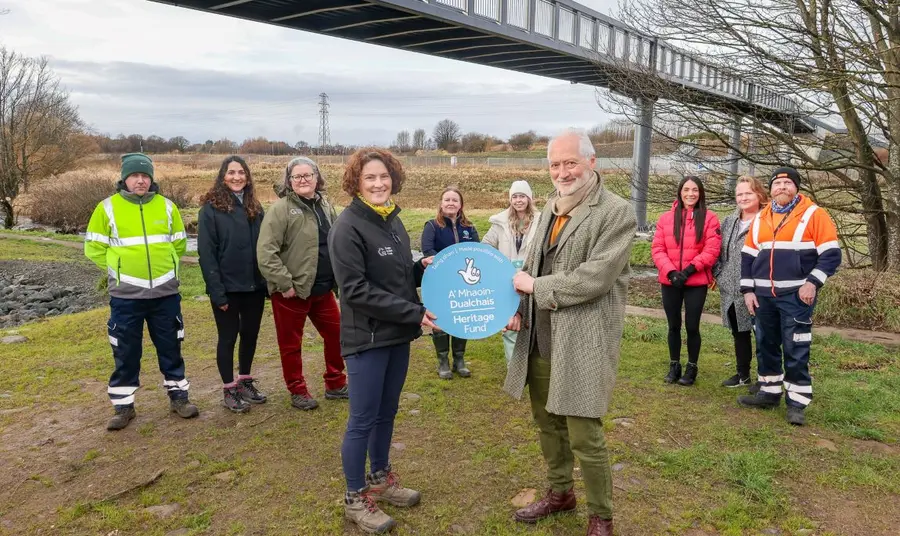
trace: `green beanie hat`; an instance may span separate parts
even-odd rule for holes
[[[129,153],[122,156],[121,178],[123,181],[132,174],[137,173],[145,173],[153,180],[154,173],[152,160],[146,155],[142,153]]]

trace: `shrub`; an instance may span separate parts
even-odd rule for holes
[[[838,272],[834,277],[829,279],[819,294],[815,310],[815,321],[821,325],[845,326],[882,331],[900,332],[900,275],[884,272],[878,272],[868,269],[845,269]]]
[[[179,208],[184,208],[193,206],[194,202],[194,196],[189,185],[185,183],[173,181],[167,181],[164,183],[158,180],[159,189],[159,193],[171,201]]]
[[[31,196],[30,217],[36,223],[54,227],[63,233],[71,234],[84,231],[97,204],[107,197],[115,193],[114,175],[106,174],[89,174],[85,171],[73,171],[40,183],[30,192]]]

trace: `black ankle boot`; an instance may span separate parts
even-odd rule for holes
[[[677,382],[678,385],[686,386],[690,386],[695,383],[698,371],[697,363],[691,363],[689,362],[686,367],[684,374]]]
[[[665,383],[670,384],[674,383],[680,379],[682,374],[682,368],[680,362],[672,360],[674,361],[670,361],[670,366],[669,371],[667,375],[664,380]]]

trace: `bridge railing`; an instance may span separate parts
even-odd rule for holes
[[[786,113],[800,113],[802,108],[795,100],[777,92],[745,81],[723,67],[705,61],[654,37],[645,35],[616,20],[569,0],[421,0],[421,1],[455,10],[470,16],[489,20],[507,28],[552,40],[560,46],[569,46],[587,55],[599,55],[598,59],[617,64],[623,63],[636,69],[649,70],[664,78],[688,86]],[[594,75],[586,74],[585,79]]]

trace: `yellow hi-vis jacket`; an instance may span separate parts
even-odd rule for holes
[[[116,194],[102,201],[95,209],[88,225],[85,240],[85,255],[108,274],[108,289],[110,296],[129,299],[151,299],[165,297],[179,292],[179,272],[180,258],[186,251],[186,234],[183,222],[177,207],[171,201],[155,192],[159,189],[154,182],[149,193],[141,197],[122,189]]]

